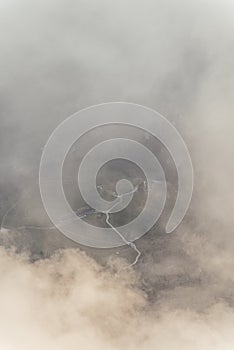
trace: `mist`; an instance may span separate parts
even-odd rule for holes
[[[233,136],[234,118],[234,5],[231,0],[217,1],[130,1],[56,1],[0,0],[0,68],[1,72],[0,91],[1,128],[0,133],[0,214],[2,221],[0,233],[0,282],[0,348],[9,350],[50,349],[167,349],[233,349],[234,295],[233,179],[234,167],[232,160],[234,145]],[[188,213],[179,227],[171,234],[165,234],[164,227],[168,215],[167,210],[157,225],[136,243],[143,254],[134,268],[128,267],[134,258],[134,252],[127,246],[117,249],[94,249],[80,246],[66,238],[59,231],[47,229],[51,224],[41,204],[38,182],[38,171],[42,150],[50,134],[59,123],[78,110],[96,104],[111,101],[125,101],[144,105],[158,111],[174,124],[183,137],[189,149],[194,167],[194,193]],[[109,128],[102,134],[94,133],[82,141],[78,148],[78,161],[94,142],[100,139],[126,133],[142,141],[143,136],[132,130],[116,130]],[[176,179],[173,163],[169,161],[167,179],[173,188]],[[104,172],[103,178],[107,183],[115,168],[114,164]],[[157,154],[158,144],[150,138],[148,144]],[[73,203],[78,201],[69,185],[67,191]],[[39,226],[45,229],[20,229],[28,225]]]

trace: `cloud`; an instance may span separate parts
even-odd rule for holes
[[[8,251],[1,247],[0,254],[0,273],[1,279],[0,302],[0,337],[1,347],[5,349],[51,349],[79,348],[94,349],[153,349],[157,348],[164,349],[231,349],[234,341],[232,326],[234,319],[234,310],[221,301],[206,307],[201,311],[197,311],[193,306],[193,294],[198,293],[202,298],[202,287],[199,291],[199,286],[187,288],[188,307],[184,309],[176,302],[182,297],[186,297],[186,290],[176,289],[173,294],[167,294],[160,303],[150,302],[147,297],[138,286],[139,281],[136,274],[130,269],[124,269],[125,263],[119,259],[110,261],[108,266],[102,267],[78,250],[67,250],[63,252],[58,252],[51,258],[30,263],[26,255],[16,255],[12,250]],[[215,296],[214,290],[210,290],[210,294]]]
[[[233,349],[234,298],[233,289],[234,248],[233,227],[233,92],[234,33],[233,4],[232,0],[216,1],[124,1],[41,1],[36,3],[26,0],[6,2],[0,0],[0,19],[3,29],[0,34],[1,53],[0,62],[1,75],[0,186],[0,213],[2,218],[13,204],[18,203],[5,222],[12,230],[2,229],[0,233],[1,248],[0,253],[0,348],[8,350],[49,349],[135,349],[226,350]],[[161,232],[162,225],[157,226],[137,243],[143,254],[134,271],[127,267],[134,253],[125,248],[118,251],[119,257],[114,258],[116,251],[88,250],[69,249],[77,246],[55,231],[19,230],[22,225],[32,224],[44,226],[50,225],[39,203],[38,180],[38,169],[42,148],[52,130],[69,115],[84,107],[98,103],[118,100],[140,103],[156,109],[174,123],[183,136],[190,150],[194,166],[195,178],[193,199],[187,216],[175,233],[167,236]],[[82,155],[93,141],[102,136],[97,133],[82,141],[79,150]],[[157,152],[158,145],[149,140],[148,145]]]

